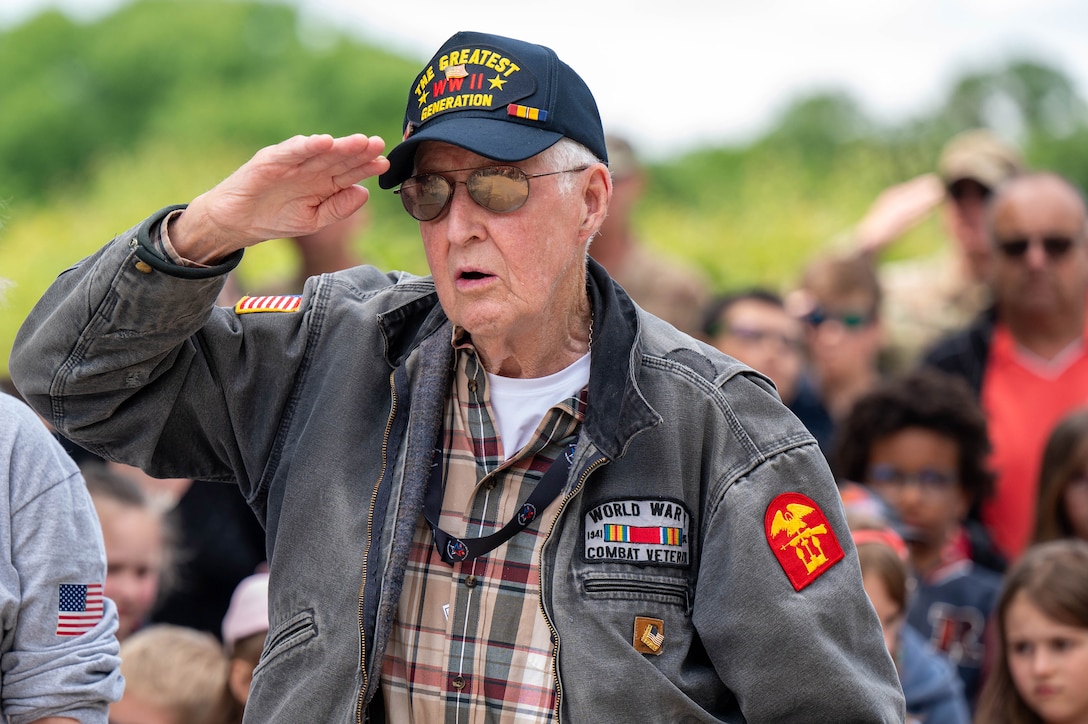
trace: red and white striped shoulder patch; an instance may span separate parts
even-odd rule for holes
[[[240,314],[260,312],[294,312],[299,310],[301,302],[301,295],[266,295],[264,296],[243,296],[236,304],[234,308],[236,314]]]

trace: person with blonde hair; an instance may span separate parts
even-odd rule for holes
[[[170,580],[175,550],[173,527],[164,512],[158,508],[136,480],[108,466],[98,463],[85,463],[81,468],[102,529],[108,566],[105,583],[105,595],[117,604],[119,620],[117,638],[121,642],[148,622],[153,607]]]
[[[1063,539],[1032,545],[1008,571],[996,609],[996,626],[998,642],[994,664],[982,691],[976,718],[977,724],[1069,724],[1088,721],[1088,542],[1078,539]]]
[[[121,644],[121,668],[126,684],[122,699],[110,708],[110,724],[230,724],[241,721],[241,706],[233,697],[228,686],[229,662],[218,640],[209,633],[170,624],[157,624],[138,631]]]

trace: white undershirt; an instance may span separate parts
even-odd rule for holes
[[[554,374],[538,378],[510,378],[487,373],[491,406],[497,431],[502,442],[505,460],[511,458],[529,442],[547,411],[553,406],[577,395],[588,382],[590,371],[590,356],[588,352],[568,367]]]

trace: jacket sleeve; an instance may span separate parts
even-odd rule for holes
[[[78,635],[58,635],[61,587],[102,586],[105,580],[106,564],[101,531],[86,488],[75,466],[37,418],[21,404],[17,410],[10,397],[0,401],[8,433],[0,434],[5,446],[4,486],[10,524],[5,532],[6,555],[0,573],[4,628],[0,657],[3,713],[12,724],[22,724],[49,716],[67,716],[82,722],[106,722],[109,702],[119,700],[123,686],[116,638],[117,614],[113,601],[104,598],[101,619],[93,622],[93,603],[88,604],[92,617],[88,630]]]
[[[169,264],[148,265],[137,253],[137,226],[60,275],[27,317],[16,338],[10,364],[11,376],[26,400],[61,432],[100,456],[136,465],[156,476],[239,482],[247,496],[258,479],[275,439],[292,384],[306,348],[306,305],[297,313],[237,315],[232,310],[214,306],[224,275],[189,278],[168,273]]]
[[[817,445],[808,441],[767,456],[761,463],[730,481],[707,513],[693,620],[723,683],[734,693],[748,722],[899,722],[905,720],[904,702],[896,670],[884,643],[879,622],[863,588],[857,556],[848,531],[837,490]]]

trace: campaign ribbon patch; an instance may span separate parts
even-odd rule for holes
[[[824,514],[813,500],[799,493],[785,493],[776,497],[767,508],[765,516],[765,529],[768,544],[796,591],[802,590],[844,557],[843,551]]]
[[[682,504],[668,500],[642,498],[609,501],[595,506],[586,513],[584,520],[585,531],[583,557],[587,562],[625,562],[643,565],[686,567],[690,564],[689,534],[690,528],[690,514]]]

